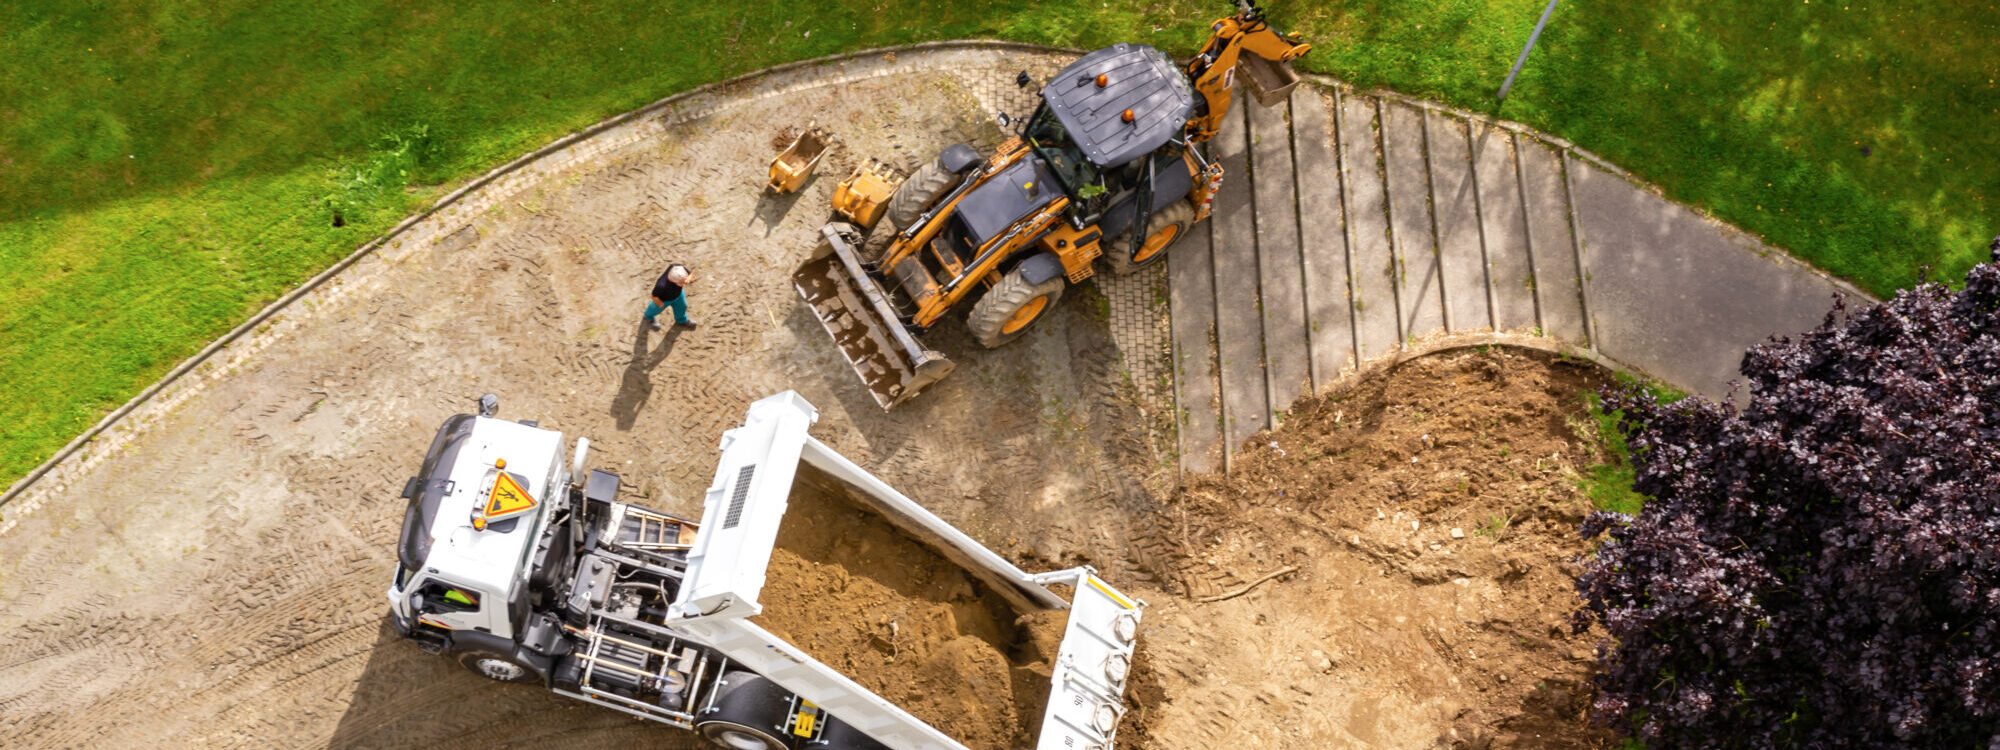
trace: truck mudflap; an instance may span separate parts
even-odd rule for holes
[[[1126,710],[1122,699],[1130,673],[1137,641],[1137,628],[1144,605],[1111,587],[1086,568],[1037,575],[1039,582],[1069,582],[1074,590],[1068,619],[1054,668],[1049,698],[1038,735],[1036,750],[1112,750],[1115,731]]]
[[[869,391],[886,411],[914,397],[922,389],[946,376],[955,365],[942,354],[925,347],[901,322],[884,289],[865,271],[857,251],[861,241],[861,232],[853,225],[835,221],[821,228],[821,240],[809,258],[793,273],[793,284]]]

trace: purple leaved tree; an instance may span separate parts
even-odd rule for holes
[[[1839,306],[1816,331],[1750,349],[1741,367],[1752,392],[1743,409],[1693,398],[1668,405],[1635,388],[1606,393],[1605,408],[1621,410],[1634,452],[1637,489],[1651,498],[1636,518],[1599,512],[1584,524],[1586,535],[1609,534],[1579,580],[1579,627],[1595,622],[1606,629],[1594,706],[1599,719],[1629,730],[1652,747],[2000,748],[2000,240],[1995,240],[1995,262],[1972,269],[1962,292],[1929,283],[1851,315]]]

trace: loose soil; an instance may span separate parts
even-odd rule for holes
[[[1039,612],[1024,617],[961,568],[873,513],[805,475],[810,467],[801,467],[767,572],[757,623],[939,730],[976,750],[1003,750],[1031,745],[1032,726],[1040,717],[1016,707],[1031,708],[1048,689],[1047,678],[1064,621],[1054,612],[1052,640],[1047,615]],[[1017,617],[1030,627],[1016,628]]]
[[[1148,601],[1121,748],[1544,746],[1594,742],[1575,721],[1594,636],[1567,633],[1579,500],[1569,470],[1591,457],[1570,422],[1597,375],[1582,366],[1508,351],[1418,359],[1341,396],[1302,403],[1284,427],[1242,452],[1238,476],[1174,482],[1170,459],[1148,444],[1096,295],[1080,288],[1019,342],[985,352],[951,321],[926,339],[959,362],[957,373],[891,414],[881,412],[789,285],[789,273],[811,248],[837,178],[868,155],[908,170],[953,141],[994,141],[993,109],[1019,113],[1016,70],[1046,80],[1059,56],[939,57],[920,69],[839,82],[752,84],[729,103],[678,110],[648,138],[495,183],[505,199],[426,220],[453,223],[435,244],[384,248],[133,417],[7,512],[15,527],[0,536],[0,747],[697,748],[694,736],[528,687],[493,684],[392,635],[384,621],[403,486],[440,421],[494,391],[505,415],[591,438],[596,465],[622,473],[626,499],[693,515],[714,471],[716,439],[755,398],[794,388],[822,411],[815,436],[1029,570],[1092,564],[1112,583]],[[959,576],[864,562],[877,544],[832,565],[790,546],[802,576],[829,575],[895,604],[886,636],[878,613],[854,613],[861,649],[774,622],[825,659],[887,659],[922,672],[916,653],[938,657],[913,684],[988,683],[986,709],[1014,694],[1012,724],[969,730],[1019,740],[1018,720],[1035,720],[1056,617],[1014,621]],[[808,112],[836,138],[826,163],[797,195],[761,195],[775,137],[802,124]],[[689,294],[700,329],[650,333],[637,328],[645,292],[668,260],[697,269]],[[1209,602],[1287,565],[1298,569],[1231,598]],[[909,706],[925,699],[884,681],[875,684]],[[967,697],[941,689],[939,705],[963,705]]]
[[[1576,488],[1573,467],[1596,458],[1578,394],[1605,382],[1596,367],[1518,351],[1457,352],[1412,360],[1341,395],[1300,401],[1278,431],[1261,434],[1240,456],[1235,475],[1196,477],[1179,487],[1158,518],[1182,565],[1174,597],[1157,603],[1144,639],[1167,690],[1147,721],[1150,737],[1131,747],[1451,747],[1590,748],[1606,744],[1583,720],[1584,692],[1598,634],[1571,634],[1575,560],[1589,548],[1576,530],[1589,505]],[[1295,570],[1226,600],[1270,571]]]

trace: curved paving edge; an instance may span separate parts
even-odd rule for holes
[[[284,311],[318,295],[342,295],[351,268],[365,262],[393,262],[417,247],[454,247],[469,240],[467,218],[564,168],[661,129],[740,103],[808,87],[897,74],[914,70],[935,55],[1004,53],[1073,53],[1077,50],[1006,41],[959,40],[864,50],[783,64],[695,88],[612,117],[561,138],[475,178],[319,273],[184,361],[152,385],[110,413],[0,494],[0,508],[5,508],[47,479],[55,482],[31,504],[63,490],[63,475],[87,469],[100,457],[120,449],[133,434],[198,390],[209,380],[242,364],[290,330]],[[1373,100],[1377,118],[1384,116],[1384,102],[1424,113],[1422,117],[1457,120],[1506,132],[1515,149],[1524,139],[1558,153],[1564,178],[1564,199],[1578,258],[1578,296],[1602,286],[1605,297],[1590,315],[1567,321],[1553,311],[1546,315],[1548,331],[1583,344],[1591,357],[1712,394],[1700,372],[1677,375],[1670,362],[1648,364],[1643,344],[1637,356],[1619,355],[1629,335],[1642,339],[1657,334],[1642,324],[1627,331],[1628,311],[1659,305],[1660,284],[1596,283],[1594,274],[1605,273],[1609,279],[1630,279],[1647,273],[1698,270],[1714,252],[1716,241],[1736,246],[1859,300],[1867,296],[1739,232],[1657,197],[1656,193],[1628,183],[1627,173],[1562,140],[1521,126],[1384,91],[1361,92],[1332,78],[1309,76],[1313,86],[1302,86],[1285,109],[1313,122],[1312,108],[1297,104],[1316,89],[1331,92],[1335,108],[1341,100]],[[1277,399],[1328,385],[1343,372],[1358,372],[1355,363],[1388,353],[1400,357],[1424,348],[1403,346],[1416,338],[1400,320],[1407,316],[1414,322],[1427,313],[1417,307],[1423,296],[1413,294],[1409,310],[1398,309],[1390,349],[1362,348],[1364,321],[1372,344],[1385,329],[1379,314],[1365,314],[1361,283],[1349,287],[1346,303],[1353,346],[1343,360],[1335,347],[1309,344],[1325,337],[1318,327],[1336,303],[1324,275],[1352,269],[1356,223],[1391,238],[1392,201],[1385,197],[1353,196],[1344,179],[1337,179],[1337,193],[1326,190],[1325,153],[1341,152],[1340,174],[1349,173],[1346,142],[1331,138],[1326,152],[1292,137],[1291,117],[1282,117],[1286,141],[1297,161],[1295,170],[1266,169],[1252,178],[1254,197],[1235,190],[1238,218],[1213,224],[1230,226],[1235,239],[1248,227],[1252,257],[1268,231],[1287,237],[1267,216],[1284,202],[1289,187],[1299,268],[1288,267],[1290,256],[1274,252],[1258,265],[1258,277],[1248,289],[1252,303],[1261,310],[1268,280],[1272,299],[1281,304],[1295,300],[1302,308],[1294,320],[1305,330],[1298,336],[1266,335],[1262,321],[1255,321],[1255,375],[1242,391],[1241,419],[1232,420],[1231,433],[1253,425],[1268,426],[1283,407]],[[1169,270],[1105,284],[1105,292],[1112,300],[1114,333],[1142,396],[1158,402],[1172,395],[1183,468],[1211,469],[1222,430],[1222,404],[1215,387],[1222,368],[1216,338],[1219,303],[1197,304],[1204,293],[1213,300],[1217,276],[1211,266],[1206,290],[1183,283],[1197,262],[1171,260]],[[1587,215],[1633,207],[1671,214],[1648,237],[1645,226],[1608,232],[1602,240],[1583,241],[1574,204],[1591,202]],[[1186,313],[1196,307],[1208,307],[1208,392],[1194,385],[1188,369],[1199,343]],[[1649,262],[1628,268],[1608,260],[1635,243],[1649,243],[1660,238],[1694,242],[1695,252],[1655,253]],[[1339,221],[1342,258],[1335,269],[1319,226],[1308,226],[1308,217]],[[1696,323],[1702,326],[1756,318],[1757,310],[1740,305],[1723,305]],[[1576,180],[1593,197],[1588,201],[1572,201],[1574,163],[1583,161],[1594,174]],[[1382,211],[1381,227],[1350,219],[1357,205]],[[1286,339],[1303,339],[1308,353],[1303,365],[1291,361]],[[1247,113],[1258,108],[1239,97],[1239,110],[1269,129],[1272,117]],[[1372,147],[1378,173],[1386,176],[1389,166],[1380,160],[1386,140],[1378,138]],[[1230,344],[1251,339],[1247,328],[1232,318]],[[1282,150],[1266,144],[1257,159],[1269,166]],[[1596,309],[1613,310],[1613,322],[1599,333],[1589,329],[1603,321]],[[1232,174],[1249,174],[1239,143]],[[1156,299],[1168,299],[1170,323],[1158,319]],[[1212,413],[1214,429],[1203,430],[1191,416]],[[1298,188],[1300,174],[1317,175],[1319,187]],[[1175,254],[1216,258],[1207,241],[1199,251]],[[1256,397],[1261,418],[1248,417],[1251,394]],[[1294,272],[1300,288],[1294,295],[1283,290]],[[1302,368],[1308,374],[1297,388],[1288,379]],[[0,534],[15,524],[0,518]],[[1734,300],[1751,304],[1768,296]],[[1365,155],[1354,154],[1355,163],[1367,163]],[[1251,358],[1231,358],[1232,367]],[[1799,297],[1782,289],[1779,298]],[[1607,256],[1594,265],[1584,260]]]
[[[1178,461],[1183,471],[1227,470],[1238,446],[1259,431],[1276,426],[1296,398],[1320,391],[1369,360],[1406,353],[1432,337],[1483,331],[1542,333],[1598,355],[1603,362],[1715,398],[1727,395],[1746,347],[1820,324],[1836,297],[1868,302],[1868,295],[1745,233],[1661,196],[1660,192],[1566,141],[1508,122],[1383,91],[1363,91],[1331,79],[1312,77],[1286,101],[1267,109],[1242,98],[1211,147],[1231,178],[1249,185],[1223,191],[1208,232],[1194,232],[1168,259]]]
[[[575,131],[468,181],[296,287],[170,370],[166,375],[111,412],[0,493],[0,510],[5,510],[45,479],[56,483],[29,505],[64,489],[61,475],[87,470],[97,457],[117,451],[138,431],[202,387],[209,380],[247,360],[290,330],[281,313],[318,295],[342,295],[340,279],[359,263],[385,258],[382,251],[436,244],[454,247],[470,239],[454,234],[468,228],[469,218],[555,172],[675,124],[695,119],[725,108],[802,89],[911,72],[951,55],[985,55],[997,52],[1076,54],[1077,50],[1003,40],[950,40],[862,50],[791,62],[743,74],[674,94]],[[34,510],[17,508],[0,517],[0,534],[16,524],[9,517]],[[389,261],[407,254],[390,252]]]

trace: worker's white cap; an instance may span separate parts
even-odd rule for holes
[[[689,276],[688,270],[684,267],[675,267],[669,271],[668,277],[671,282],[678,283],[684,282]]]

